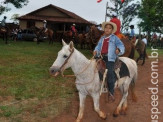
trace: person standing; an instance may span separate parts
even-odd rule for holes
[[[117,36],[120,34],[121,22],[117,17],[117,14],[115,13],[112,14],[112,19],[109,21],[115,23],[117,27],[117,29],[115,33],[113,33]]]
[[[43,22],[43,31],[46,32],[47,28],[47,21],[45,19]]]
[[[134,25],[130,25],[131,33],[130,34],[130,38],[133,38],[135,36]]]
[[[102,29],[102,24],[99,24],[97,28],[101,31]]]
[[[147,47],[147,37],[144,35],[142,40],[145,44]]]
[[[107,76],[108,91],[109,95],[108,97],[113,101],[115,100],[114,95],[114,85],[116,81],[116,75],[114,69],[115,61],[117,57],[118,56],[123,55],[125,51],[125,49],[124,45],[118,37],[113,34],[117,31],[117,27],[115,23],[111,22],[103,22],[102,24],[102,28],[104,32],[104,36],[101,37],[93,53],[94,56],[98,56],[102,55],[104,60],[106,64],[106,68],[108,69]]]
[[[6,21],[7,17],[5,15],[2,21],[1,20],[1,25],[2,27],[6,27]]]

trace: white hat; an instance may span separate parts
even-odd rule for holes
[[[46,23],[48,21],[44,20],[43,22]]]
[[[102,29],[104,32],[105,26],[109,24],[113,26],[113,30],[112,33],[115,33],[117,30],[117,25],[115,23],[108,21],[110,22],[103,22],[102,25]]]
[[[114,13],[111,15],[117,17],[117,13]]]
[[[76,25],[74,24],[73,24],[74,26]]]

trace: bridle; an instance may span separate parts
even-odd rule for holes
[[[69,56],[68,57],[59,69],[59,71],[63,77],[64,77],[68,76],[66,77],[76,76],[82,74],[90,65],[93,59],[93,57],[91,58],[91,62],[80,72],[75,75],[65,75],[67,76],[63,75],[64,70],[63,70],[65,66],[71,57],[74,51],[74,48],[73,48]],[[94,80],[96,68],[95,68],[94,72],[94,76],[93,76],[92,80],[86,83],[81,83],[75,82],[76,84],[81,85],[85,85],[90,83]]]
[[[60,71],[63,77],[65,76],[63,74],[64,70],[63,70],[65,66],[69,60],[72,55],[74,51],[74,48],[73,48],[70,54],[62,65],[59,69],[59,73]]]

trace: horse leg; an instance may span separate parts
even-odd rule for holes
[[[144,65],[145,61],[145,56],[143,56],[143,61],[141,65]]]
[[[100,110],[99,105],[100,96],[97,92],[97,94],[95,94],[91,97],[93,97],[94,107],[95,111],[98,113],[99,117],[103,118],[101,119],[106,119],[106,114]]]
[[[84,110],[84,106],[86,97],[86,95],[84,95],[79,92],[80,106],[78,116],[76,120],[76,122],[80,122],[83,117]]]
[[[126,115],[127,105],[127,97],[126,99],[122,105],[121,112],[122,115]],[[120,89],[123,96],[124,93],[123,88],[123,87],[122,85]]]
[[[123,95],[121,100],[118,106],[115,111],[114,110],[113,116],[116,117],[118,116],[121,110],[122,105],[124,104],[124,110],[126,108],[127,110],[127,104],[125,105],[124,103],[127,99],[128,93],[129,83],[128,85],[129,81],[130,80],[132,79],[128,78],[124,81],[124,85],[123,83],[122,86],[119,86],[123,88],[121,88],[123,91],[122,95],[123,93]],[[125,82],[126,82],[127,83],[125,83]],[[127,102],[126,101],[126,103],[127,103]]]
[[[146,56],[146,47],[145,45],[143,56],[143,60],[142,65],[144,65]]]
[[[122,108],[120,112],[122,113],[120,114],[126,115],[127,105],[127,98],[122,105]],[[124,93],[124,89],[122,84],[119,88],[123,96]]]
[[[138,63],[138,62],[140,59],[140,54],[136,61],[137,65]]]
[[[4,36],[5,40],[5,44],[8,44],[7,35],[5,32]]]

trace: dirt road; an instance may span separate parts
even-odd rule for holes
[[[152,107],[151,102],[152,102],[151,95],[151,91],[147,88],[151,88],[156,87],[155,85],[151,83],[151,72],[152,74],[151,67],[151,63],[154,59],[148,59],[145,64],[144,66],[138,65],[138,79],[136,83],[136,93],[138,100],[136,103],[132,101],[130,92],[128,98],[128,106],[127,115],[120,115],[116,118],[112,116],[113,113],[120,100],[121,96],[121,95],[118,89],[115,90],[115,94],[116,100],[114,103],[110,103],[106,102],[106,96],[104,93],[101,97],[100,102],[101,111],[102,109],[107,115],[107,119],[105,120],[100,119],[97,114],[93,109],[93,103],[92,98],[88,97],[87,96],[85,107],[84,116],[82,122],[150,122],[151,120],[151,111]],[[71,106],[57,117],[51,120],[51,122],[74,122],[76,118],[78,113],[79,103],[78,95],[76,93],[76,97],[72,100]],[[158,102],[158,106],[155,106],[159,109],[157,110],[163,114],[163,79],[163,62],[162,65],[163,59],[163,58],[159,58],[158,62],[159,60],[158,66],[159,64],[158,72],[159,76],[158,77],[159,81],[157,85],[159,90],[158,93]],[[160,114],[154,114],[159,117],[158,122],[163,122],[163,116]],[[153,109],[153,111],[155,110],[157,109]]]

